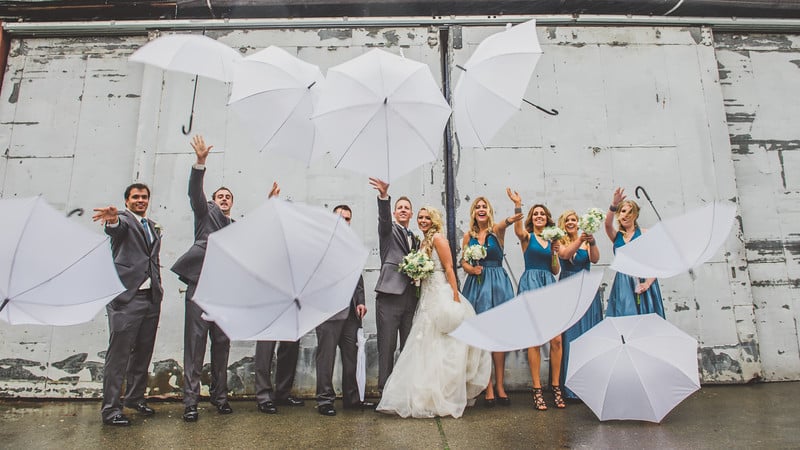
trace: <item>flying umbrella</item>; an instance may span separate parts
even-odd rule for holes
[[[271,199],[246,217],[209,236],[206,255],[195,295],[193,299],[218,326],[233,340],[279,340],[294,341],[330,317],[348,306],[369,253],[355,233],[340,216],[320,208],[276,199]]]
[[[0,319],[12,324],[72,325],[90,321],[110,301],[125,290],[115,269],[108,238],[66,218],[63,214],[54,209],[41,197],[0,200],[0,216],[5,221],[0,243]]]
[[[262,150],[273,150],[305,162],[307,166],[320,154],[313,151],[315,147],[315,128],[311,119],[315,94],[324,78],[318,67],[301,60],[278,47],[272,46],[242,59],[235,67],[229,106],[246,126],[248,131]]]
[[[457,66],[464,70],[456,86],[453,96],[455,127],[460,145],[467,147],[486,147],[492,138],[514,114],[518,112],[523,101],[523,97],[542,52],[536,32],[536,20],[530,20],[490,36],[482,41],[469,59],[463,66]],[[558,111],[551,112],[532,104],[539,109],[554,116]]]
[[[523,293],[505,303],[464,321],[449,335],[474,347],[495,352],[511,351],[541,345],[565,331],[582,317],[593,301],[603,275],[600,270],[586,271],[545,287]]]
[[[700,387],[697,358],[697,341],[656,314],[608,317],[572,342],[566,384],[595,414],[601,420],[638,420],[659,422],[678,404]]]
[[[680,274],[696,267],[712,258],[727,239],[735,219],[736,206],[729,202],[715,201],[679,216],[664,220],[659,222],[638,238],[617,249],[615,257],[610,268],[629,275],[646,278],[651,277],[665,278]]]
[[[443,131],[451,112],[427,65],[376,48],[362,55],[328,70],[327,76],[313,118],[320,143],[333,155],[337,167],[346,168],[391,182],[398,177],[437,158],[443,136]]]

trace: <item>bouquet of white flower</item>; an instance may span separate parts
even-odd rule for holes
[[[587,213],[580,217],[578,226],[584,233],[593,234],[599,230],[605,219],[605,214],[599,208],[590,208]]]
[[[567,234],[564,231],[556,226],[552,226],[550,227],[545,227],[542,232],[541,235],[542,238],[548,241],[553,241],[561,239]]]
[[[478,244],[474,244],[469,246],[464,249],[463,254],[463,258],[470,264],[474,266],[482,259],[486,258],[487,254],[487,249],[482,245]],[[480,285],[482,282],[482,275],[479,274],[477,280]]]
[[[420,280],[425,279],[433,273],[435,268],[434,264],[430,257],[424,252],[416,250],[413,250],[403,258],[403,260],[397,270],[406,274],[413,280],[417,288],[417,296],[419,296],[420,290]]]

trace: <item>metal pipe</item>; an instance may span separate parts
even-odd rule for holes
[[[456,231],[456,204],[455,200],[456,192],[455,181],[456,177],[454,163],[454,148],[451,128],[452,116],[446,125],[444,133],[444,153],[443,158],[445,175],[444,174],[446,230],[453,260],[454,268],[459,267],[456,246],[459,241]],[[451,47],[449,27],[442,27],[439,31],[439,40],[441,52],[441,64],[443,91],[448,103],[452,104],[451,93],[451,83],[449,53]]]
[[[24,22],[2,23],[3,29],[12,37],[27,36],[126,35],[143,34],[156,30],[188,31],[192,30],[281,29],[292,28],[296,29],[384,27],[473,26],[501,25],[519,23],[535,18],[540,26],[706,26],[718,31],[800,32],[800,19],[783,19],[720,17],[631,16],[627,15],[559,15],[527,16],[506,16],[378,17],[244,19],[170,20],[96,21],[70,22]]]

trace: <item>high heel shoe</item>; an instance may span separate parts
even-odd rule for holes
[[[536,410],[542,411],[547,410],[547,407],[543,397],[542,388],[533,388],[533,405]]]
[[[510,406],[511,403],[509,398],[507,397],[498,396],[496,399],[498,405],[503,406]]]
[[[560,409],[562,409],[566,407],[566,405],[564,401],[562,391],[560,387],[561,386],[552,386],[552,388],[554,396],[554,402],[556,407]]]
[[[487,408],[493,408],[496,404],[496,400],[495,398],[487,399],[489,398],[484,398],[483,401],[483,406]]]

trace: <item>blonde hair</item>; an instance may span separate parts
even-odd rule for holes
[[[625,205],[629,205],[632,213],[635,214],[634,223],[634,229],[639,228],[638,220],[640,209],[639,205],[635,201],[627,199],[619,203],[616,210],[615,215],[617,222],[618,229],[624,230],[619,221],[619,216],[620,212]]]
[[[429,256],[431,256],[433,248],[433,238],[436,233],[443,233],[443,216],[438,210],[429,206],[425,206],[419,209],[418,214],[426,210],[430,216],[432,224],[426,233],[425,231],[424,237],[420,245],[420,251],[424,251]]]
[[[486,197],[478,196],[472,203],[470,209],[470,236],[477,238],[480,231],[477,220],[476,214],[475,214],[478,202],[481,201],[485,202],[489,212],[488,219],[488,231],[491,235],[494,225],[494,211],[492,205]]]
[[[569,245],[572,241],[572,239],[567,231],[565,227],[566,219],[573,215],[580,220],[580,218],[576,212],[576,211],[570,209],[565,211],[559,216],[557,226],[565,232],[565,236],[559,241],[565,245]]]

